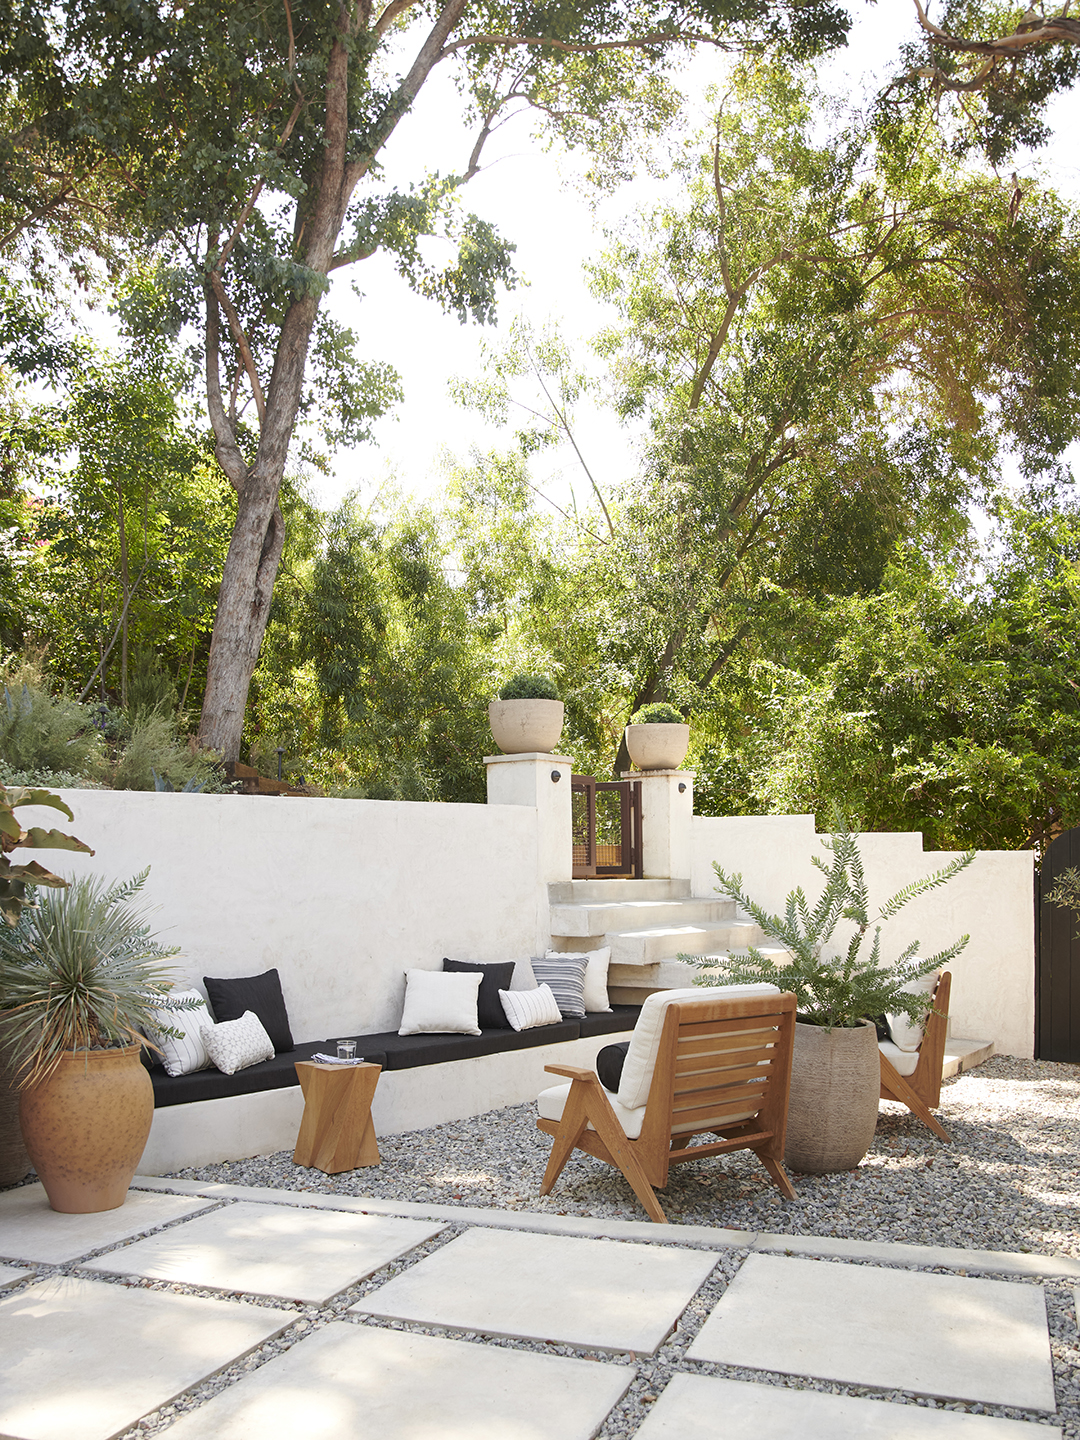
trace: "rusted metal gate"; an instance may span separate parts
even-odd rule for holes
[[[573,878],[642,876],[641,837],[641,781],[598,782],[594,777],[574,775],[572,780],[573,828]]]
[[[1049,847],[1035,881],[1036,981],[1036,1017],[1035,1056],[1040,1059],[1080,1063],[1080,922],[1073,912],[1049,903],[1046,898],[1062,871],[1071,868],[1080,869],[1080,826],[1059,836]]]

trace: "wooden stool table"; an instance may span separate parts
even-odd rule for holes
[[[295,1065],[305,1102],[303,1115],[293,1159],[296,1165],[317,1168],[330,1174],[381,1163],[371,1113],[371,1105],[382,1066],[365,1062],[339,1066],[302,1061]]]

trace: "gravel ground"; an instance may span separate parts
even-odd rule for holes
[[[660,1201],[670,1222],[856,1239],[1061,1254],[1080,1257],[1080,1066],[997,1057],[943,1085],[940,1115],[954,1142],[945,1145],[903,1107],[883,1101],[873,1149],[856,1170],[830,1176],[792,1176],[798,1199],[784,1203],[756,1159],[747,1152],[678,1165]],[[535,1106],[523,1105],[417,1132],[379,1138],[382,1165],[332,1177],[293,1165],[290,1152],[178,1172],[186,1178],[289,1189],[610,1218],[646,1219],[631,1190],[618,1172],[581,1152],[574,1154],[549,1198],[538,1193],[551,1141],[535,1128]]]

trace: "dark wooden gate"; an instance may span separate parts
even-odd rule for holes
[[[573,828],[573,878],[642,876],[641,843],[641,781],[598,782],[594,777],[574,775],[572,780]]]
[[[1073,912],[1049,903],[1046,898],[1062,871],[1071,868],[1080,869],[1080,826],[1063,833],[1049,846],[1041,868],[1036,874],[1035,898],[1036,958],[1036,1019],[1035,1052],[1037,1059],[1080,1063],[1080,921]]]

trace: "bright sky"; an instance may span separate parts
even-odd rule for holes
[[[589,338],[614,316],[589,295],[583,266],[603,249],[604,229],[661,198],[663,187],[647,176],[625,185],[594,211],[573,185],[574,162],[545,152],[531,137],[526,117],[499,130],[484,154],[485,167],[464,190],[463,206],[489,221],[518,246],[514,263],[525,284],[500,300],[498,327],[462,326],[432,302],[415,296],[380,255],[340,274],[333,299],[335,313],[356,330],[361,355],[393,364],[402,377],[406,402],[375,426],[375,442],[337,456],[335,477],[317,482],[316,499],[328,506],[356,487],[367,500],[390,478],[405,492],[424,498],[440,489],[449,456],[466,462],[473,447],[485,450],[507,442],[477,414],[454,403],[447,389],[452,378],[480,375],[483,342],[498,344],[515,315],[524,315],[537,331],[550,322],[585,361]],[[414,113],[405,118],[387,150],[387,173],[419,179],[427,169],[461,173],[473,141],[459,120],[459,100],[448,71],[427,82]],[[914,30],[911,0],[883,0],[875,7],[851,0],[856,20],[849,47],[821,68],[823,88],[855,98],[872,92],[891,76],[899,44]],[[636,434],[623,430],[608,411],[582,406],[574,430],[588,465],[605,491],[634,471]],[[1080,153],[1074,143],[1080,128],[1080,92],[1074,90],[1058,99],[1051,116],[1056,140],[1040,158],[1056,186],[1080,200]],[[704,88],[723,78],[724,56],[706,52],[695,59],[685,77],[691,129],[707,119]],[[533,478],[564,504],[569,481],[583,498],[587,484],[568,451],[561,450],[534,464]],[[353,282],[364,292],[361,302],[350,292]]]

